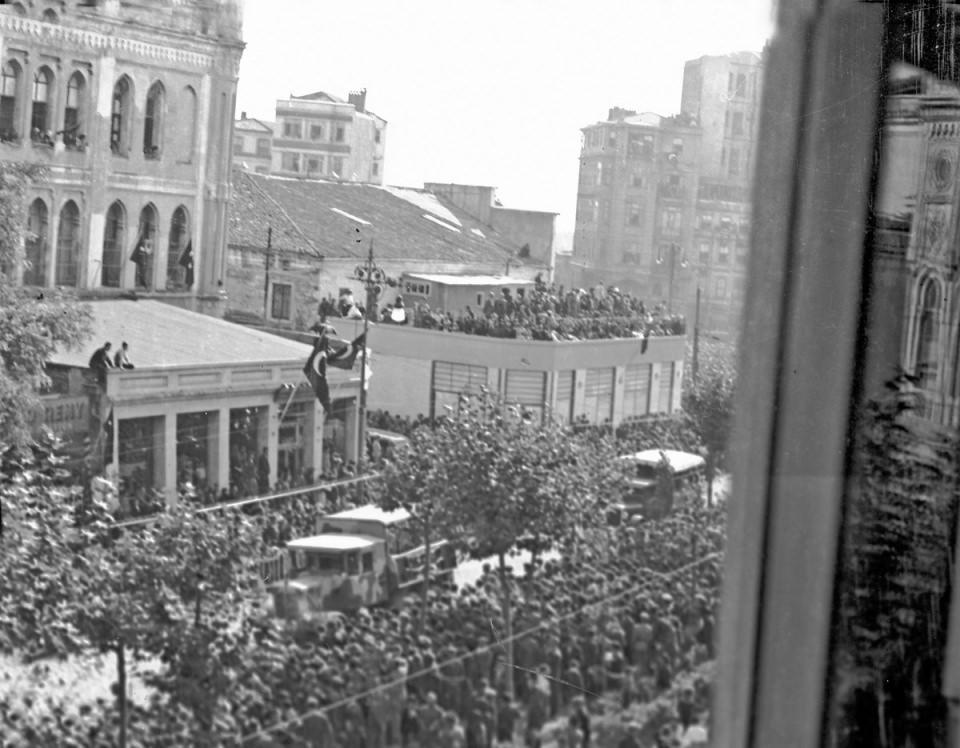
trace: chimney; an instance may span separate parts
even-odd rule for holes
[[[358,91],[353,91],[348,94],[348,103],[354,106],[357,112],[361,113],[365,112],[365,104],[366,90],[365,88]]]
[[[247,113],[244,111],[242,111],[241,114],[241,120],[246,120],[247,118]]]

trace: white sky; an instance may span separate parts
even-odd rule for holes
[[[272,121],[276,99],[322,90],[344,98],[350,90],[367,88],[367,108],[388,120],[384,175],[388,184],[417,187],[428,181],[490,185],[505,206],[560,212],[559,231],[572,231],[577,187],[580,128],[605,117],[612,106],[671,114],[679,109],[683,62],[703,55],[745,50],[759,51],[772,31],[772,0],[435,0],[244,0],[244,38],[247,45],[240,70],[237,112]]]

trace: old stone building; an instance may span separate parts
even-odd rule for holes
[[[0,6],[0,158],[48,166],[49,178],[32,187],[22,279],[24,285],[74,287],[85,297],[135,293],[210,313],[222,314],[226,215],[230,192],[231,141],[238,69],[243,49],[239,0],[143,0],[135,5],[112,0],[54,2],[24,0]]]

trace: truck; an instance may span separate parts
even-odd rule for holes
[[[285,578],[270,585],[276,615],[291,620],[306,620],[328,612],[346,612],[372,606],[393,604],[426,580],[426,549],[413,517],[404,509],[386,511],[374,505],[366,505],[319,517],[316,535],[291,540],[286,546],[287,561]],[[448,540],[431,540],[430,580],[452,577],[457,564],[455,549]]]

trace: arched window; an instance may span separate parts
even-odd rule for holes
[[[940,359],[940,306],[942,302],[939,285],[935,280],[928,280],[923,287],[917,316],[918,322],[917,330],[918,334],[914,371],[920,380],[920,386],[928,390],[936,386]]]
[[[19,140],[19,135],[17,131],[18,106],[21,72],[20,66],[15,61],[9,61],[4,64],[0,73],[0,141],[9,142]]]
[[[120,288],[123,265],[125,226],[125,210],[120,202],[116,201],[109,208],[106,215],[102,253],[101,280],[101,286]]]
[[[185,132],[186,136],[183,141],[183,160],[189,164],[192,160],[196,144],[197,116],[197,97],[193,88],[188,86],[184,88],[182,96],[182,105],[181,122]]]
[[[183,206],[179,206],[172,215],[168,241],[167,260],[167,289],[178,289],[189,288],[192,283],[188,285],[187,281],[193,279],[187,277],[188,266],[191,266],[190,275],[192,275],[192,251],[186,252],[189,241],[189,224],[186,210]]]
[[[135,282],[135,288],[153,289],[153,268],[156,244],[158,219],[156,210],[152,204],[148,204],[141,212],[140,216],[136,243],[130,259],[136,265]]]
[[[15,13],[20,16],[26,16],[27,14],[26,8],[23,4],[19,2],[15,2],[10,6]]]
[[[59,286],[77,286],[78,278],[79,209],[73,201],[69,201],[61,208],[58,229],[55,283]]]
[[[145,110],[143,142],[144,154],[147,159],[159,159],[163,121],[164,90],[162,84],[157,80],[148,91]]]
[[[28,214],[25,242],[25,258],[26,262],[23,275],[23,286],[41,286],[45,285],[48,239],[48,210],[44,201],[38,198],[31,203]]]
[[[43,21],[50,23],[58,23],[59,19],[58,14],[52,9],[47,8],[43,13],[42,17]]]
[[[63,142],[67,148],[80,148],[84,145],[85,135],[83,131],[83,109],[85,86],[85,79],[79,71],[73,73],[68,82],[67,88],[63,127]]]
[[[118,80],[114,87],[112,101],[110,131],[110,148],[113,153],[119,155],[126,155],[129,149],[129,124],[132,95],[132,88],[129,78],[125,76]]]
[[[50,116],[52,111],[51,100],[51,94],[53,75],[48,67],[41,67],[34,74],[32,97],[31,130],[31,138],[34,143],[41,143],[47,145],[53,145]]]

